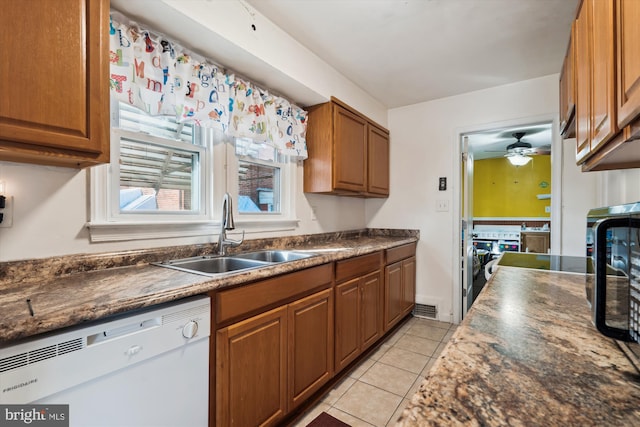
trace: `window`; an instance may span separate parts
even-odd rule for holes
[[[112,101],[111,165],[91,168],[91,220],[89,227],[92,241],[113,241],[156,238],[214,235],[219,232],[219,207],[217,203],[225,192],[231,193],[234,203],[236,228],[254,232],[293,229],[296,223],[295,206],[296,163],[279,154],[272,146],[244,138],[230,142],[221,130],[180,123],[171,118],[149,115],[129,105]]]
[[[150,116],[135,108],[123,103],[117,103],[112,125],[112,158],[119,158],[119,162],[112,162],[112,187],[118,191],[112,191],[112,197],[117,194],[117,203],[113,203],[111,216],[136,218],[131,215],[163,216],[179,215],[205,218],[206,213],[204,208],[206,196],[204,192],[206,143],[203,130],[190,124],[178,123],[174,118]]]
[[[295,210],[294,205],[296,173],[296,162],[289,161],[287,156],[281,156],[273,146],[247,138],[234,138],[234,148],[228,156],[228,184],[231,194],[237,194],[236,210],[238,214],[236,218],[236,227],[239,223],[256,224],[265,224],[282,221],[294,221]]]
[[[238,159],[238,210],[239,214],[264,213],[281,213],[281,164],[276,162],[277,152],[273,147],[246,139],[236,138],[235,143],[235,152]]]

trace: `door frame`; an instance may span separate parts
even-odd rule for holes
[[[462,184],[461,179],[462,169],[462,139],[464,135],[479,132],[502,128],[522,126],[538,123],[552,123],[551,160],[551,173],[552,189],[550,226],[554,230],[551,234],[551,254],[561,254],[561,219],[563,143],[559,130],[558,114],[544,114],[544,115],[532,116],[509,120],[476,125],[472,125],[456,128],[454,132],[455,149],[453,159],[453,209],[454,227],[453,234],[456,244],[452,245],[453,269],[451,275],[453,279],[452,291],[453,311],[453,323],[460,323],[463,315],[462,278],[460,271],[460,266],[462,262],[461,240],[462,226]],[[467,268],[466,262],[463,268]]]

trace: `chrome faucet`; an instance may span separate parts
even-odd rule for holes
[[[232,199],[229,193],[225,193],[223,197],[222,214],[221,229],[218,241],[218,254],[224,257],[227,253],[227,247],[235,247],[240,245],[244,240],[244,229],[242,234],[242,238],[238,240],[227,239],[226,235],[226,231],[235,229],[233,214]]]

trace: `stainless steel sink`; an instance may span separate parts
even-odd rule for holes
[[[198,274],[208,275],[210,276],[218,274],[240,271],[270,265],[271,263],[258,260],[245,259],[234,257],[195,257],[168,261],[154,264],[160,266]]]
[[[308,258],[315,255],[314,253],[305,253],[287,250],[263,250],[257,251],[234,255],[235,258],[239,258],[262,261],[272,263],[278,263],[298,260]]]
[[[197,274],[212,276],[225,273],[235,272],[291,261],[307,258],[316,255],[313,253],[306,253],[284,250],[263,250],[228,256],[209,256],[195,257],[173,260],[152,264],[155,265]]]

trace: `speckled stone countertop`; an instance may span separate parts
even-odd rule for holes
[[[592,275],[499,266],[437,360],[397,424],[401,426],[453,426],[458,425],[481,426],[640,426],[640,375],[614,341],[599,334],[591,322],[585,295],[585,280],[592,280]]]
[[[304,259],[233,273],[222,274],[210,277],[152,265],[149,263],[214,253],[216,245],[197,245],[103,254],[81,255],[0,263],[0,345],[18,339],[140,308],[150,306],[249,282],[338,260],[418,241],[419,233],[413,230],[365,229],[352,231],[245,241],[235,252],[270,249],[316,250],[318,255]],[[33,311],[32,315],[27,299]]]

